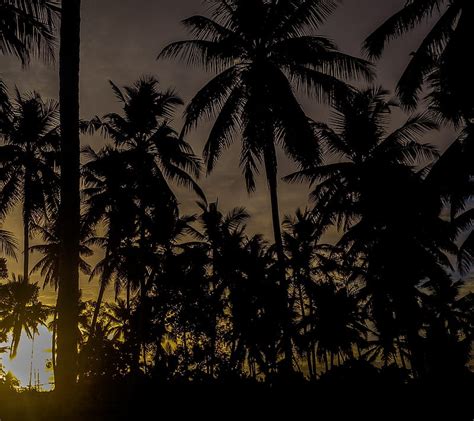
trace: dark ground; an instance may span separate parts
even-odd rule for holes
[[[22,421],[65,420],[76,421],[115,420],[186,420],[197,421],[210,419],[279,420],[373,420],[420,420],[472,421],[474,416],[474,390],[463,385],[424,385],[393,388],[387,387],[381,388],[361,384],[359,388],[332,385],[327,387],[313,386],[282,387],[271,389],[264,386],[239,387],[221,386],[162,386],[148,391],[130,390],[125,393],[110,389],[106,394],[99,394],[103,391],[78,392],[73,402],[67,402],[54,393],[4,393],[0,395],[0,421]]]

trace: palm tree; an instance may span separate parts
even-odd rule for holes
[[[38,324],[45,326],[51,310],[38,301],[39,289],[37,285],[28,283],[29,282],[20,276],[16,279],[15,277],[6,284],[0,285],[0,331],[3,333],[11,332],[12,336],[10,350],[10,357],[15,358],[21,338],[22,331],[24,330],[29,338],[33,339],[34,335],[38,334]]]
[[[116,259],[125,255],[118,250],[131,250],[129,246],[138,238],[142,257],[151,256],[154,251],[153,246],[166,244],[169,238],[168,230],[178,220],[178,201],[167,181],[173,181],[192,189],[202,198],[204,194],[194,180],[199,175],[200,163],[188,144],[171,128],[168,121],[172,118],[176,108],[182,101],[172,91],[160,92],[158,88],[158,81],[152,77],[144,77],[130,87],[126,87],[122,90],[111,82],[112,89],[123,106],[124,116],[117,114],[107,114],[102,121],[96,117],[88,127],[95,130],[100,129],[114,140],[115,148],[107,148],[97,154],[89,148],[85,151],[90,161],[84,167],[89,220],[93,225],[103,221],[107,223],[106,256],[95,269],[92,275],[101,274],[101,285],[94,320],[96,320],[105,290],[114,272],[112,259],[116,264],[116,272],[125,266]],[[140,277],[142,297],[146,294],[145,272]],[[124,226],[124,214],[128,215],[129,224]],[[142,269],[146,269],[147,263],[143,260]]]
[[[80,218],[80,146],[79,123],[79,89],[81,0],[62,0],[60,43],[60,67],[59,71],[60,83],[61,155],[61,202],[59,222],[61,228],[60,239],[62,250],[59,262],[59,285],[57,305],[58,315],[57,340],[57,357],[56,386],[58,391],[66,393],[72,391],[76,382],[77,372],[77,337],[79,286]]]
[[[474,222],[474,211],[470,204],[474,189],[472,157],[474,153],[474,143],[473,139],[474,127],[473,123],[468,123],[457,138],[434,164],[426,177],[428,186],[435,192],[446,207],[460,247],[458,257],[458,265],[460,273],[467,276],[471,268],[474,258],[474,235],[471,228]]]
[[[310,337],[309,332],[313,328],[311,324],[314,314],[315,306],[310,292],[314,290],[314,284],[320,282],[330,282],[333,277],[331,272],[337,272],[338,264],[333,247],[319,243],[323,231],[311,211],[298,209],[295,216],[286,216],[283,222],[284,231],[283,236],[287,261],[287,266],[291,274],[291,283],[294,300],[293,308],[295,313],[295,319],[302,332],[300,336],[303,351],[306,355],[306,360],[309,374],[311,379],[315,381],[317,374],[316,349],[316,342],[306,340]]]
[[[167,201],[177,203],[176,198],[168,184],[168,180],[192,189],[203,198],[202,192],[194,179],[199,176],[200,168],[200,161],[193,153],[188,143],[173,130],[169,123],[173,118],[177,106],[182,105],[182,101],[171,89],[162,93],[159,89],[159,84],[157,79],[153,77],[143,77],[132,86],[127,86],[122,90],[112,82],[110,82],[115,95],[122,105],[124,116],[114,113],[106,115],[103,120],[95,119],[92,123],[96,128],[100,126],[106,136],[111,137],[116,147],[123,152],[128,152],[129,164],[136,172],[136,181],[140,188],[144,190],[148,181],[144,178],[150,176],[156,183],[163,200],[168,195]]]
[[[6,216],[17,204],[21,204],[23,221],[23,261],[24,265],[23,278],[28,283],[29,275],[29,241],[34,223],[39,224],[41,220],[47,218],[49,211],[56,206],[57,199],[58,177],[55,168],[59,146],[58,121],[58,104],[54,101],[43,101],[37,92],[23,97],[17,89],[15,101],[9,104],[10,113],[2,119],[0,126],[0,137],[3,141],[0,151],[0,161],[2,167],[0,173],[0,206],[2,218]]]
[[[271,383],[275,376],[283,375],[287,381],[287,362],[285,353],[287,344],[288,336],[293,331],[288,331],[287,320],[288,314],[287,303],[282,301],[282,292],[277,282],[279,275],[278,264],[275,258],[274,247],[269,247],[260,234],[256,236],[240,239],[240,251],[237,252],[235,243],[231,256],[238,256],[238,272],[231,280],[229,287],[229,306],[231,310],[232,331],[231,360],[241,371],[245,372],[246,365],[251,377],[256,378],[264,374],[267,382]],[[283,360],[279,359],[283,354]],[[231,244],[236,242],[237,237]]]
[[[16,239],[14,235],[10,232],[5,230],[0,229],[0,251],[1,253],[13,258],[16,259],[16,253],[18,248],[18,244]]]
[[[184,132],[194,127],[201,118],[218,114],[204,151],[208,172],[212,171],[223,149],[231,144],[233,131],[240,129],[243,133],[241,162],[249,191],[255,190],[254,174],[260,162],[264,162],[271,194],[276,242],[282,256],[276,187],[276,160],[274,144],[279,142],[291,157],[300,163],[314,161],[318,154],[310,124],[294,97],[292,81],[325,98],[331,98],[335,92],[344,92],[347,87],[337,76],[370,76],[366,62],[342,54],[326,39],[305,34],[318,28],[336,5],[330,1],[316,5],[301,1],[267,2],[261,1],[256,5],[251,6],[244,1],[220,2],[214,4],[212,19],[202,16],[193,16],[182,23],[196,35],[196,39],[169,44],[161,53],[160,57],[181,57],[191,63],[199,63],[208,69],[223,71],[197,94],[187,108]]]
[[[263,163],[270,194],[274,235],[280,270],[280,283],[284,285],[284,253],[281,234],[277,187],[277,164],[276,145],[280,145],[291,159],[303,167],[319,160],[319,151],[310,122],[295,97],[295,89],[299,88],[324,100],[331,100],[348,92],[349,88],[341,79],[364,77],[371,78],[372,74],[368,62],[341,53],[331,41],[314,33],[337,6],[335,1],[312,2],[299,0],[271,1],[222,0],[211,3],[211,18],[203,16],[193,16],[182,22],[196,38],[170,44],[159,54],[160,59],[178,57],[190,64],[198,64],[209,70],[220,73],[197,93],[186,109],[183,133],[187,132],[202,119],[215,116],[215,121],[204,150],[208,173],[212,172],[221,153],[232,144],[234,133],[242,133],[242,145],[240,162],[249,192],[256,190],[255,175]],[[288,343],[287,360],[291,361]]]
[[[334,367],[335,357],[339,365],[347,358],[353,358],[354,348],[364,343],[367,330],[360,310],[358,297],[354,292],[343,286],[338,286],[332,281],[312,285],[308,290],[314,303],[314,310],[312,314],[303,318],[301,326],[310,325],[309,329],[303,334],[307,341],[316,346],[318,356],[325,364],[326,371]]]
[[[35,253],[39,253],[43,255],[36,263],[31,270],[30,274],[39,272],[44,282],[43,287],[50,286],[57,290],[59,281],[59,260],[61,249],[59,237],[59,233],[60,229],[57,223],[52,222],[44,226],[35,226],[34,229],[39,232],[44,242],[43,244],[37,244],[30,247],[30,252]],[[81,232],[80,259],[79,268],[82,273],[86,275],[91,274],[91,267],[84,258],[89,257],[93,255],[93,251],[90,246],[93,240],[91,229],[88,225],[83,223],[81,226]]]
[[[59,9],[56,0],[31,0],[27,1],[17,0],[0,0],[0,16],[2,16],[0,23],[0,53],[3,55],[12,55],[18,57],[25,66],[29,62],[31,55],[38,55],[47,60],[54,56],[54,35],[56,19]]]
[[[364,48],[372,58],[379,58],[390,40],[397,38],[419,26],[424,22],[436,15],[437,20],[412,57],[399,82],[397,90],[403,104],[409,107],[416,106],[420,94],[423,90],[424,83],[428,82],[434,92],[432,96],[433,104],[445,117],[457,124],[470,121],[474,116],[474,108],[472,99],[474,91],[471,72],[465,64],[465,53],[469,50],[473,34],[472,21],[474,14],[474,7],[471,1],[457,0],[413,0],[406,3],[404,7],[385,22],[366,39]]]
[[[105,291],[113,275],[116,274],[116,293],[118,294],[124,277],[122,272],[123,266],[123,247],[133,242],[136,235],[136,228],[135,224],[138,211],[130,184],[134,178],[134,173],[130,168],[125,155],[119,151],[110,147],[107,147],[97,153],[90,148],[84,149],[84,153],[88,160],[83,167],[83,174],[85,186],[83,192],[85,199],[86,210],[85,215],[85,225],[93,229],[100,224],[104,225],[106,231],[104,237],[96,237],[93,241],[105,249],[105,256],[95,267],[91,274],[91,279],[100,274],[100,289],[93,318],[91,329],[93,333]]]
[[[422,136],[438,127],[426,114],[414,115],[401,127],[390,133],[386,130],[391,109],[397,105],[393,100],[387,100],[388,92],[380,88],[369,88],[363,91],[354,93],[336,104],[332,116],[333,128],[322,123],[316,123],[317,135],[328,154],[326,163],[322,165],[315,164],[310,168],[289,175],[285,180],[293,182],[307,180],[315,186],[311,194],[311,198],[315,204],[314,212],[318,225],[323,231],[333,224],[345,231],[357,223],[367,210],[369,195],[388,209],[395,204],[394,193],[403,191],[394,185],[392,191],[386,184],[390,178],[394,184],[398,180],[410,178],[414,167],[436,157],[437,153],[434,147],[421,141]],[[396,213],[395,207],[392,211]]]
[[[465,295],[461,294],[461,290],[466,284],[461,281],[454,282],[449,276],[444,279],[440,279],[429,284],[430,294],[426,295],[425,304],[427,324],[426,331],[426,347],[427,353],[426,360],[430,374],[443,380],[451,378],[461,377],[467,371],[466,367],[471,358],[474,329],[473,317],[474,311],[474,297],[472,293]]]
[[[321,226],[326,228],[333,224],[342,229],[343,234],[338,244],[345,252],[344,259],[354,267],[352,279],[362,280],[361,300],[367,303],[368,313],[378,321],[380,326],[385,326],[387,331],[379,333],[385,338],[393,337],[392,325],[409,338],[414,353],[419,357],[418,349],[420,321],[420,299],[421,293],[418,289],[422,281],[444,275],[450,265],[445,253],[455,251],[449,223],[440,219],[442,204],[423,179],[423,172],[416,171],[416,166],[436,156],[435,150],[430,145],[419,143],[422,135],[434,129],[436,125],[425,115],[412,116],[405,125],[391,133],[386,130],[388,112],[393,104],[386,101],[386,92],[379,89],[370,89],[353,95],[337,105],[333,118],[335,129],[319,124],[319,133],[329,152],[336,154],[340,161],[315,167],[292,175],[289,180],[308,180],[316,185],[312,193],[312,198],[315,202],[314,214]]]

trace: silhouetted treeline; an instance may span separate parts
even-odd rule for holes
[[[111,82],[111,89],[123,110],[86,121],[73,121],[77,111],[77,77],[64,75],[74,91],[63,93],[62,118],[57,103],[43,100],[38,93],[10,93],[0,84],[0,211],[2,219],[20,206],[23,220],[23,274],[0,285],[0,340],[10,339],[9,354],[14,357],[22,332],[34,339],[40,323],[52,330],[52,366],[65,388],[76,382],[103,390],[102,385],[225,384],[251,385],[372,383],[385,384],[471,382],[474,301],[469,278],[474,254],[473,163],[473,79],[462,66],[474,10],[463,1],[411,2],[373,33],[364,44],[370,58],[379,58],[388,40],[410,30],[439,7],[445,12],[413,57],[397,88],[398,100],[381,87],[370,85],[376,75],[373,63],[342,53],[332,41],[314,34],[335,8],[337,1],[211,1],[209,17],[195,16],[183,21],[192,34],[190,40],[173,43],[163,49],[159,58],[177,58],[217,73],[186,106],[184,128],[176,128],[177,112],[184,103],[175,91],[162,89],[155,77],[146,76],[123,89]],[[239,161],[248,192],[256,190],[255,178],[261,169],[268,184],[274,240],[249,232],[246,226],[250,216],[244,208],[222,209],[217,202],[208,201],[198,182],[204,167],[209,174],[232,141],[242,144]],[[307,208],[280,218],[278,182],[309,183],[311,190]],[[42,51],[51,40],[54,19],[39,0],[37,9],[24,9],[46,33],[35,32],[27,39]],[[309,117],[297,100],[304,93],[332,107],[328,122]],[[205,118],[214,121],[201,159],[188,142],[190,132]],[[88,303],[74,297],[78,271],[99,285],[97,300]],[[54,309],[39,303],[39,286],[30,282],[32,274],[64,294]],[[443,125],[454,127],[458,135],[443,154],[430,141],[430,136]],[[74,142],[77,131],[104,136],[104,148],[83,147],[81,166]],[[188,187],[198,200],[194,215],[184,215],[175,192],[176,185]],[[75,56],[62,55],[64,72],[77,70],[77,34],[63,29]],[[0,245],[5,255],[16,256],[17,242],[9,231],[0,231]],[[298,169],[294,174],[278,173],[277,148],[281,148]],[[13,53],[26,61],[29,44],[22,51],[0,38],[0,52]],[[392,110],[406,111],[406,123],[390,131]],[[16,380],[0,372],[0,387],[17,388]],[[81,201],[76,203],[74,179],[80,175]],[[77,25],[79,1],[67,16]],[[34,266],[29,265],[29,253],[41,255]],[[5,260],[0,268],[3,280],[9,278]],[[337,234],[338,241],[328,244],[328,233]],[[73,352],[78,341],[77,367]],[[417,108],[421,94],[427,100]],[[13,36],[27,36],[17,29]],[[72,165],[66,178],[65,165]]]

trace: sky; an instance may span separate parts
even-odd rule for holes
[[[186,104],[197,91],[212,75],[176,62],[155,60],[159,51],[170,42],[186,39],[187,34],[180,24],[181,20],[192,15],[205,13],[205,5],[199,0],[83,0],[81,71],[81,117],[86,119],[121,110],[111,91],[107,80],[112,80],[119,85],[131,84],[142,75],[156,75],[163,89],[175,88]],[[268,194],[264,180],[260,179],[255,194],[248,196],[238,165],[238,138],[234,147],[224,154],[214,173],[209,177],[203,177],[199,182],[210,201],[219,200],[220,207],[225,211],[237,206],[245,206],[252,216],[249,226],[249,232],[263,232],[270,240],[271,230],[271,217]],[[389,16],[402,7],[407,0],[346,0],[319,32],[335,41],[343,52],[361,57],[361,45],[364,39]],[[37,91],[45,98],[58,98],[57,65],[34,61],[24,70],[15,59],[0,57],[0,76],[11,89],[16,85],[23,91]],[[377,83],[393,91],[408,61],[431,23],[428,22],[412,34],[390,44],[383,58],[377,65],[378,77]],[[298,207],[306,207],[308,203],[308,185],[279,184],[281,215],[293,213]],[[210,125],[203,124],[187,138],[197,155],[201,154]],[[299,97],[301,102],[309,116],[316,120],[325,121],[328,111],[309,98]],[[176,188],[183,214],[191,214],[198,211],[194,203],[197,199],[192,193]],[[449,130],[444,130],[426,139],[435,144],[442,150],[454,140],[455,134]],[[6,220],[3,228],[17,233],[21,242],[21,225],[19,216],[17,212]],[[82,279],[83,299],[95,299],[97,291],[97,283],[90,284]],[[292,172],[295,167],[280,153],[279,158],[279,173],[282,177]],[[101,138],[82,138],[83,143],[98,148],[105,143]],[[48,304],[53,304],[55,299],[54,291],[44,290],[41,299]],[[409,117],[395,112],[393,122],[394,128]],[[20,262],[10,261],[9,266],[10,271],[21,272]],[[173,125],[179,130],[181,123],[181,109]],[[41,281],[37,276],[33,276],[33,281]],[[25,349],[32,346],[25,341]]]

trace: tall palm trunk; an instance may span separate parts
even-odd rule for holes
[[[25,212],[23,219],[23,237],[24,242],[23,249],[23,276],[26,283],[30,282],[29,281],[29,237],[30,221],[29,214]]]
[[[275,245],[276,247],[278,271],[280,280],[282,305],[284,311],[283,332],[284,363],[283,367],[285,374],[293,372],[293,356],[291,339],[290,334],[290,319],[288,289],[285,273],[284,251],[279,212],[277,173],[277,162],[275,149],[272,141],[266,149],[264,155],[265,167],[271,202],[272,220]]]
[[[31,195],[31,172],[28,165],[26,165],[25,172],[24,188],[23,217],[23,239],[24,243],[23,248],[23,275],[25,283],[29,283],[29,243],[31,211],[31,205],[30,201]]]
[[[80,154],[79,121],[79,88],[81,0],[63,0],[60,37],[60,95],[61,145],[61,195],[60,228],[61,253],[59,265],[58,316],[57,345],[57,370],[56,387],[59,392],[65,393],[73,389],[77,378],[77,338],[79,287],[79,269],[80,211],[79,176]]]

